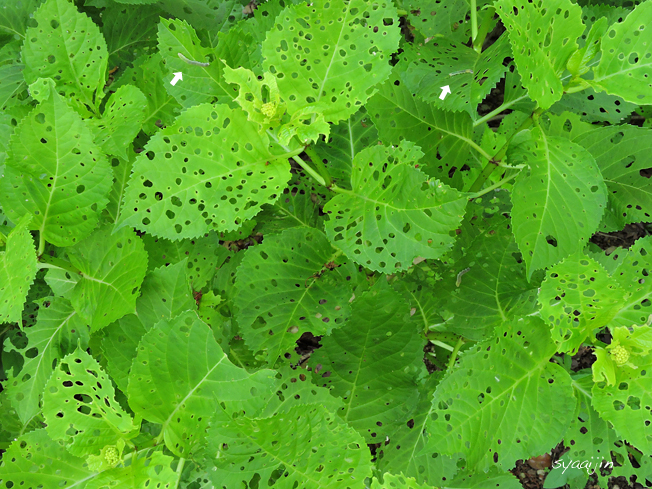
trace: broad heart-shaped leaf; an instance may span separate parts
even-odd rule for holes
[[[562,367],[549,361],[556,350],[547,326],[539,318],[531,317],[505,323],[495,338],[483,342],[461,356],[458,367],[442,380],[433,396],[433,412],[427,425],[429,439],[427,448],[437,448],[449,454],[462,453],[471,469],[478,471],[488,470],[495,462],[507,471],[519,459],[526,459],[549,450],[550,440],[560,438],[570,424],[575,405],[570,376]]]
[[[617,22],[610,26],[602,40],[601,48],[602,54],[599,65],[594,69],[594,78],[591,83],[595,88],[605,90],[610,94],[620,96],[629,102],[637,104],[652,104],[652,83],[648,80],[652,63],[652,6],[651,2],[642,2],[621,22]]]
[[[541,317],[550,324],[553,341],[557,342],[559,351],[574,355],[582,344],[596,328],[606,326],[622,306],[627,294],[617,281],[614,281],[600,264],[582,252],[578,251],[550,269],[547,276],[540,289],[539,300],[541,307]]]
[[[181,474],[172,468],[175,458],[164,454],[160,451],[151,452],[146,449],[131,457],[129,464],[103,471],[87,483],[84,489],[130,489],[141,488],[174,489],[179,487],[178,480]]]
[[[264,480],[268,487],[276,489],[305,488],[334,489],[365,489],[365,478],[371,476],[372,466],[369,452],[362,437],[335,415],[319,405],[308,407],[299,406],[265,419],[251,419],[244,417],[232,418],[219,409],[213,418],[207,435],[209,446],[208,457],[215,466],[210,475],[215,487],[251,487],[252,480]]]
[[[299,227],[286,230],[279,234],[266,237],[262,245],[249,248],[237,272],[235,304],[238,310],[237,319],[242,336],[253,353],[264,349],[269,364],[273,366],[279,356],[295,347],[296,342],[304,332],[309,331],[315,336],[328,335],[333,328],[339,327],[349,314],[353,289],[348,279],[357,271],[349,264],[345,263],[322,232],[313,228]]]
[[[39,310],[36,324],[25,331],[28,341],[27,346],[17,351],[24,357],[24,363],[22,369],[14,379],[10,377],[5,385],[5,389],[21,421],[26,424],[39,412],[39,403],[45,384],[62,357],[75,349],[79,340],[82,348],[88,348],[88,326],[83,322],[67,300],[62,298],[47,298],[39,301]]]
[[[20,436],[15,440],[3,454],[3,462],[0,468],[0,480],[8,487],[14,487],[35,488],[40,486],[45,487],[84,487],[85,481],[92,477],[93,473],[85,464],[84,458],[73,455],[67,450],[65,444],[60,441],[53,441],[48,435],[47,429],[37,429]]]
[[[402,54],[412,61],[401,74],[401,79],[410,90],[426,102],[435,104],[440,108],[452,111],[466,111],[472,116],[477,115],[477,106],[490,92],[505,74],[507,69],[502,60],[512,55],[507,35],[505,33],[485,51],[481,54],[461,43],[457,43],[444,38],[436,38],[424,45],[406,47],[407,54]],[[441,101],[442,87],[448,85],[451,92]]]
[[[151,135],[161,127],[167,126],[173,123],[180,110],[181,106],[172,95],[168,94],[163,76],[166,71],[160,54],[156,53],[149,56],[141,56],[134,63],[133,68],[128,68],[118,80],[114,83],[113,87],[118,87],[127,84],[131,84],[139,88],[146,97],[148,107],[142,123],[143,132]]]
[[[36,253],[33,239],[28,229],[32,216],[26,215],[18,223],[16,227],[12,229],[7,238],[5,251],[0,252],[0,324],[8,322],[21,322],[22,313],[26,298],[37,272]],[[22,330],[22,322],[19,326]]]
[[[649,422],[652,412],[652,376],[642,374],[641,368],[649,372],[652,367],[652,353],[645,357],[637,359],[638,369],[633,369],[627,366],[616,367],[616,381],[614,385],[609,385],[605,382],[594,383],[592,390],[593,397],[592,404],[602,419],[612,424],[616,432],[634,446],[642,448],[645,455],[649,453],[648,447],[652,446],[652,426]]]
[[[446,331],[461,335],[476,342],[492,336],[495,328],[506,321],[532,313],[536,310],[537,282],[528,283],[525,266],[513,236],[510,220],[497,213],[493,218],[491,223],[477,238],[467,245],[463,257],[455,262],[455,266],[450,268],[444,272],[444,280],[433,285],[428,291],[436,298],[437,311],[445,321],[438,327],[438,331]]]
[[[329,201],[323,208],[330,215],[326,225],[326,232],[330,240],[354,261],[370,269],[390,273],[409,268],[416,257],[436,259],[443,255],[455,241],[451,232],[458,226],[463,216],[467,200],[459,192],[435,180],[429,180],[426,175],[414,166],[423,155],[416,145],[403,140],[398,147],[375,145],[360,152],[354,157],[351,183],[352,191],[344,191]]]
[[[127,392],[129,374],[132,366],[133,360],[136,357],[138,345],[143,335],[154,325],[150,324],[146,328],[136,314],[128,314],[108,326],[102,330],[101,349],[107,363],[106,368],[112,379],[120,390],[125,393]]]
[[[384,472],[402,473],[407,476],[415,478],[418,482],[435,486],[445,486],[458,471],[457,461],[458,457],[453,458],[442,454],[440,450],[435,449],[422,452],[427,440],[427,435],[425,429],[427,421],[432,411],[432,395],[438,383],[445,373],[441,371],[436,371],[429,375],[419,387],[420,395],[416,406],[410,418],[396,431],[392,434],[389,445],[382,444],[377,450],[377,466],[379,471]]]
[[[159,25],[158,38],[159,50],[169,72],[165,80],[165,89],[185,108],[202,103],[213,102],[216,98],[221,101],[226,102],[234,97],[235,93],[229,85],[223,78],[223,64],[218,58],[220,54],[209,48],[203,47],[193,27],[183,20],[161,18]],[[181,72],[183,76],[183,81],[173,85],[169,81],[173,72]],[[204,63],[209,62],[210,66],[197,66],[189,64],[179,57],[179,53],[189,60]]]
[[[356,154],[365,148],[375,144],[378,140],[378,132],[365,109],[361,109],[347,119],[332,127],[327,141],[318,143],[314,148],[317,154],[321,158],[333,180],[339,187],[350,188],[352,162]]]
[[[89,235],[98,223],[98,213],[107,203],[106,195],[111,187],[111,169],[103,153],[93,142],[92,134],[76,112],[72,110],[58,94],[51,93],[49,99],[38,105],[17,126],[10,142],[10,155],[7,159],[4,175],[0,180],[0,201],[7,216],[16,223],[25,213],[34,215],[30,227],[39,231],[45,240],[57,246],[70,246]]]
[[[277,18],[275,25],[268,33],[262,45],[262,54],[265,58],[264,69],[276,75],[281,95],[287,103],[290,115],[311,104],[321,102],[327,105],[323,112],[326,122],[334,123],[346,119],[360,109],[374,92],[374,86],[385,81],[391,72],[389,58],[398,47],[400,35],[395,6],[390,2],[381,0],[375,3],[367,0],[352,0],[346,3],[342,0],[315,0],[310,6],[304,3],[286,8]]]
[[[583,34],[585,27],[582,21],[582,8],[568,0],[550,0],[538,3],[530,3],[524,0],[498,0],[495,4],[496,10],[507,30],[511,41],[514,59],[521,75],[523,86],[528,89],[529,96],[545,110],[562,97],[563,91],[560,77],[564,70],[568,59],[577,48],[577,38]]]
[[[163,320],[145,334],[140,342],[137,355],[133,362],[127,391],[130,406],[136,414],[149,421],[160,423],[166,446],[177,456],[186,457],[200,447],[203,442],[203,436],[211,415],[218,409],[218,402],[238,402],[251,400],[259,389],[262,393],[271,387],[273,373],[269,370],[261,370],[251,375],[231,363],[215,340],[209,327],[199,319],[195,312],[187,312],[170,321]]]
[[[529,165],[529,171],[525,170],[517,177],[512,193],[514,234],[527,266],[528,279],[533,271],[553,265],[570,254],[582,249],[598,226],[606,205],[607,191],[603,178],[593,156],[581,146],[566,139],[548,136],[538,127],[531,131],[531,138],[515,148],[510,155],[512,164],[524,163]]]
[[[97,331],[125,315],[134,312],[137,297],[147,269],[147,255],[141,240],[131,229],[120,229],[112,234],[109,225],[99,229],[92,235],[68,250],[68,255],[72,264],[80,270],[82,277],[72,290],[70,299],[76,311],[90,324],[91,332]]]
[[[147,101],[142,92],[136,87],[132,85],[124,85],[110,96],[105,106],[101,119],[89,119],[89,125],[95,135],[94,141],[106,154],[115,155],[127,160],[127,149],[140,130],[142,122],[146,118]]]
[[[148,234],[141,236],[148,254],[148,271],[182,261],[188,258],[186,271],[188,283],[194,292],[200,290],[214,277],[217,268],[228,258],[229,252],[227,248],[219,244],[219,238],[216,232],[210,232],[203,236],[193,239],[186,239],[178,241],[172,241],[162,238],[155,238]]]
[[[125,196],[125,208],[120,224],[133,226],[152,235],[171,239],[196,238],[214,228],[219,231],[232,231],[259,212],[263,204],[275,202],[290,177],[290,166],[286,158],[302,150],[273,154],[267,134],[259,134],[255,123],[249,122],[241,109],[220,105],[203,104],[189,108],[179,116],[174,124],[156,133],[147,144],[146,151],[135,162],[132,177]]]
[[[634,324],[640,325],[646,323],[652,313],[652,281],[648,279],[649,272],[652,268],[652,237],[648,236],[639,239],[632,245],[624,259],[612,275],[625,290],[628,294],[626,300],[620,304],[619,310],[612,320],[613,326],[625,326],[630,327]]]
[[[410,308],[404,299],[382,280],[370,290],[354,301],[350,318],[344,325],[322,340],[322,348],[313,352],[310,362],[314,372],[314,382],[330,388],[332,395],[343,398],[345,404],[338,412],[339,416],[362,435],[367,443],[374,443],[389,436],[408,420],[418,401],[417,377],[423,368],[422,356],[424,341],[417,333],[417,322],[408,320]]]
[[[596,160],[604,179],[608,192],[608,204],[603,222],[611,224],[605,231],[621,230],[626,224],[650,220],[652,213],[652,181],[641,174],[642,170],[652,167],[652,129],[627,125],[619,125],[600,128],[579,135],[572,140],[588,150]]]
[[[31,84],[39,78],[51,78],[55,80],[58,90],[78,108],[84,113],[87,109],[84,104],[93,111],[99,104],[106,75],[108,56],[106,43],[99,29],[88,16],[77,11],[76,7],[68,0],[46,0],[33,15],[37,25],[27,29],[22,50],[22,60],[26,66],[24,72],[26,83]]]
[[[136,302],[136,312],[139,319],[147,329],[164,319],[169,320],[186,311],[197,309],[186,279],[187,258],[172,265],[161,267],[149,272],[142,284],[141,295]]]
[[[53,440],[64,440],[70,453],[78,456],[97,455],[105,445],[114,445],[121,439],[127,439],[136,435],[138,430],[131,418],[115,400],[113,387],[110,379],[100,367],[96,360],[78,346],[74,352],[63,357],[45,386],[43,402],[43,413],[46,421],[48,433]]]
[[[423,167],[427,174],[442,180],[448,177],[448,168],[442,171],[445,166],[461,168],[469,158],[469,145],[474,146],[472,121],[470,116],[463,112],[450,112],[442,110],[431,104],[426,103],[416,96],[400,81],[398,71],[395,71],[390,79],[379,87],[378,92],[368,102],[366,109],[379,133],[379,138],[383,143],[397,145],[404,139],[413,142],[419,146],[424,153]],[[445,156],[438,155],[439,145],[446,146]]]

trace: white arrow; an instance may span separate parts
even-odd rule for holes
[[[172,74],[174,75],[174,76],[170,83],[171,83],[172,86],[175,86],[178,81],[183,80],[183,77],[182,72],[176,72]]]
[[[443,89],[442,90],[442,92],[440,96],[439,95],[440,100],[444,100],[444,99],[448,93],[449,95],[451,92],[449,85],[447,85],[439,88]]]

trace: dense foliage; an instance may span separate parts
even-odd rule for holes
[[[8,0],[0,3],[0,293],[2,488],[430,488],[519,488],[520,482],[510,471],[517,461],[544,454],[562,442],[567,450],[558,462],[572,468],[550,470],[545,487],[584,487],[590,465],[614,464],[595,473],[602,488],[613,475],[652,486],[652,247],[651,236],[607,253],[589,241],[594,234],[622,230],[627,224],[651,221],[652,203],[652,0],[605,5],[567,0],[330,0],[271,0],[260,5],[236,0]],[[589,347],[596,359],[590,368],[578,368],[570,358]],[[317,336],[319,348],[305,346]]]

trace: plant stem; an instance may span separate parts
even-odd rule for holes
[[[182,472],[185,464],[185,458],[181,457],[183,458],[180,458],[176,469],[176,473],[179,474],[179,479],[178,477],[176,486],[177,488],[179,487],[179,483],[181,479]]]
[[[39,242],[38,246],[37,255],[39,257],[43,255],[45,246],[45,242],[44,235],[43,231],[39,231]]]
[[[407,16],[408,14],[407,10],[397,9],[397,13],[399,17],[403,16]]]
[[[495,14],[495,9],[492,7],[487,7],[484,11],[478,31],[477,35],[473,41],[473,47],[475,51],[479,54],[481,53],[486,37],[491,29],[492,25],[492,21]]]
[[[452,354],[451,352],[450,360],[448,366],[448,370],[451,370],[453,367],[457,358],[457,355],[460,349],[465,342],[463,338],[461,337],[460,337],[454,348]]]
[[[40,268],[52,268],[65,270],[70,272],[74,274],[83,275],[83,273],[75,267],[69,262],[60,259],[55,257],[44,254],[39,257],[40,262],[38,266]]]
[[[481,118],[473,122],[473,126],[475,127],[486,122],[507,109],[518,102],[528,98],[528,96],[524,95],[506,103],[501,104],[501,105]]]
[[[477,8],[477,4],[476,0],[470,0],[471,25],[472,29],[472,41],[475,49],[476,43],[475,45],[478,34]],[[480,48],[481,50],[481,45]]]
[[[325,166],[322,160],[317,153],[313,146],[307,146],[304,151],[308,155],[320,174],[324,179],[326,188],[330,188],[332,184],[332,179]]]
[[[312,169],[307,163],[297,156],[292,156],[292,159],[304,170],[317,181],[320,185],[325,186],[325,181],[323,177]]]
[[[482,196],[500,187],[504,184],[516,178],[520,172],[518,172],[510,176],[501,180],[493,185],[482,190],[471,196],[470,199],[474,199],[478,197]]]

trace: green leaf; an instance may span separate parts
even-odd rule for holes
[[[652,85],[647,79],[649,69],[652,64],[652,35],[649,27],[652,22],[652,2],[643,2],[632,11],[624,21],[615,23],[611,25],[602,39],[602,56],[599,64],[594,70],[594,78],[591,83],[596,89],[606,90],[609,94],[621,96],[626,101],[637,104],[652,104],[652,96],[650,92]]]
[[[435,180],[428,180],[426,175],[413,166],[424,155],[414,144],[403,141],[398,148],[376,145],[362,151],[354,157],[351,185],[354,191],[342,191],[325,205],[323,210],[331,216],[326,224],[326,232],[332,243],[344,251],[351,259],[368,268],[388,273],[409,268],[416,257],[436,259],[443,255],[455,240],[450,234],[459,224],[463,216],[466,200],[459,192]]]
[[[52,439],[65,441],[67,449],[75,456],[97,455],[105,445],[114,445],[121,439],[127,439],[134,436],[138,429],[130,417],[114,399],[115,392],[110,379],[103,371],[95,359],[79,346],[74,352],[63,357],[46,384],[44,392],[43,409],[48,433]]]
[[[531,131],[532,138],[516,148],[509,154],[511,163],[524,163],[529,165],[529,171],[525,170],[517,177],[512,194],[514,235],[525,260],[529,279],[535,270],[551,266],[567,256],[583,248],[599,224],[606,204],[607,192],[602,176],[593,156],[582,147],[565,139],[547,136],[541,129],[536,128]]]
[[[111,186],[111,170],[101,150],[95,145],[90,131],[77,113],[70,109],[59,95],[53,92],[48,100],[38,105],[16,128],[10,143],[10,155],[6,162],[4,178],[0,179],[0,201],[8,217],[15,222],[24,214],[33,214],[31,229],[39,230],[44,240],[59,246],[69,246],[88,236],[97,225],[99,212],[107,204],[106,196]]]
[[[158,132],[150,139],[145,152],[137,158],[125,198],[125,210],[121,218],[121,226],[129,225],[155,236],[176,239],[199,237],[211,229],[230,231],[237,229],[242,222],[255,216],[264,203],[274,203],[290,177],[288,156],[298,153],[272,153],[268,135],[258,133],[256,125],[246,120],[246,114],[240,109],[232,109],[224,105],[203,104],[189,109],[182,113],[173,124]]]
[[[129,489],[153,487],[164,489],[173,489],[178,487],[178,480],[181,474],[172,468],[174,458],[159,451],[154,452],[147,456],[147,450],[143,450],[140,454],[131,457],[131,462],[128,466],[118,467],[102,472],[87,483],[84,489]]]
[[[531,316],[521,320],[506,323],[495,339],[488,340],[462,355],[459,364],[439,385],[433,398],[433,412],[428,423],[429,447],[435,447],[449,454],[462,453],[471,469],[485,471],[496,463],[507,471],[519,459],[525,459],[547,451],[551,440],[561,437],[570,423],[575,408],[570,376],[562,367],[549,361],[556,349],[544,322]]]
[[[17,95],[24,91],[26,87],[23,75],[24,65],[20,64],[8,64],[6,65],[0,66],[0,109],[5,110],[9,107],[16,105],[19,101]]]
[[[442,109],[453,111],[467,111],[473,118],[477,113],[477,106],[490,92],[505,74],[507,66],[503,65],[503,60],[512,55],[507,35],[503,35],[482,54],[462,44],[443,38],[437,38],[421,46],[405,49],[409,52],[402,54],[412,61],[401,74],[401,79],[409,90],[426,102],[435,104]],[[441,87],[446,85],[450,86],[450,92],[442,101],[440,98],[442,91]]]
[[[383,476],[383,481],[382,483],[377,479],[374,478],[370,489],[430,489],[431,486],[427,486],[417,483],[415,479],[410,477],[405,477],[403,474],[397,475],[386,473]]]
[[[125,315],[135,312],[136,300],[147,269],[147,256],[142,242],[131,229],[122,229],[111,234],[111,227],[104,227],[99,229],[91,236],[69,249],[68,255],[73,265],[80,270],[82,277],[72,291],[70,299],[76,311],[90,324],[91,332],[97,331]]]
[[[347,119],[332,127],[326,142],[317,144],[314,149],[321,158],[333,180],[338,186],[349,189],[350,185],[352,162],[356,154],[365,148],[377,143],[378,139],[378,131],[364,108]]]
[[[5,251],[0,252],[0,324],[8,322],[21,322],[22,312],[28,292],[34,280],[37,270],[36,255],[33,238],[27,229],[32,218],[28,215],[22,218],[9,234],[7,238]]]
[[[539,299],[541,307],[541,317],[550,323],[553,340],[558,343],[558,351],[574,355],[582,344],[595,329],[608,325],[611,320],[621,307],[626,296],[625,290],[614,280],[600,264],[582,252],[578,251],[550,269],[546,278],[542,284]]]
[[[210,232],[202,237],[177,241],[172,241],[162,238],[155,238],[148,234],[143,235],[142,239],[149,258],[148,263],[148,271],[182,261],[186,258],[188,259],[186,272],[189,285],[195,291],[200,290],[211,280],[215,273],[216,268],[220,266],[229,256],[228,250],[219,244],[219,238],[215,232]]]
[[[41,485],[45,487],[81,487],[94,474],[84,464],[84,459],[71,454],[62,442],[52,440],[45,429],[38,429],[22,435],[14,441],[3,455],[3,462],[0,468],[0,480],[9,487],[37,487]]]
[[[437,311],[444,319],[443,325],[437,327],[437,331],[449,331],[477,341],[493,336],[495,328],[508,320],[524,316],[536,311],[537,282],[528,283],[525,264],[514,240],[510,220],[497,213],[491,224],[465,248],[464,256],[444,273],[444,280],[426,290],[436,297]]]
[[[161,18],[158,30],[158,42],[160,54],[165,61],[169,73],[165,78],[165,89],[185,108],[204,103],[213,102],[216,98],[220,101],[226,102],[235,96],[234,92],[223,78],[224,66],[219,60],[219,53],[210,48],[203,47],[193,27],[183,20]],[[169,81],[173,72],[183,72],[183,80],[172,86]],[[203,63],[208,62],[210,66],[192,66],[179,57],[179,53],[189,60]]]
[[[161,127],[171,125],[178,114],[181,106],[172,95],[168,94],[165,84],[170,82],[164,79],[165,68],[161,56],[156,53],[150,56],[142,56],[135,61],[133,68],[128,68],[112,87],[119,87],[129,83],[135,86],[146,96],[147,104],[146,114],[142,123],[143,131],[148,134],[153,134]]]
[[[630,248],[626,256],[613,274],[618,280],[627,293],[627,298],[620,306],[618,311],[612,320],[613,326],[625,326],[630,327],[634,324],[645,324],[652,313],[652,282],[647,278],[652,267],[652,256],[650,252],[652,244],[652,237],[647,236],[637,240]]]
[[[24,39],[25,31],[27,27],[27,23],[31,15],[44,0],[17,0],[7,3],[0,11],[0,30],[19,38]]]
[[[146,328],[136,314],[128,314],[108,326],[102,330],[101,349],[107,364],[106,368],[119,389],[125,393],[127,392],[128,380],[133,360],[136,356],[138,344],[143,336],[153,325],[149,323]]]
[[[25,65],[24,76],[27,83],[31,84],[39,78],[51,78],[55,80],[60,93],[68,99],[80,101],[77,108],[86,111],[84,104],[94,112],[103,94],[102,89],[105,81],[108,56],[106,43],[98,27],[85,14],[79,13],[73,4],[67,0],[46,0],[38,9],[34,15],[37,26],[28,28],[26,32],[21,57]]]
[[[608,204],[604,222],[613,224],[606,231],[618,230],[630,223],[649,221],[652,214],[652,181],[640,172],[652,166],[652,130],[628,125],[600,128],[579,135],[572,140],[588,150],[596,160],[604,179],[608,192]]]
[[[391,436],[410,417],[418,401],[417,378],[423,367],[422,354],[424,341],[417,333],[416,322],[409,320],[409,305],[383,281],[376,286],[355,300],[352,307],[351,317],[344,326],[322,339],[322,348],[313,352],[309,360],[314,372],[314,382],[329,388],[332,395],[343,398],[344,406],[338,410],[338,415],[365,438],[366,443],[373,443]]]
[[[595,92],[592,88],[588,88],[580,92],[566,94],[550,108],[550,112],[556,114],[560,114],[566,111],[570,111],[579,114],[582,120],[588,122],[608,122],[613,125],[619,124],[633,112],[637,107],[636,105],[625,101],[620,97],[609,95],[605,92]],[[620,126],[628,129],[632,126]]]
[[[158,268],[147,274],[141,288],[141,295],[138,299],[136,305],[137,316],[147,329],[156,324],[161,320],[170,320],[185,311],[196,309],[196,304],[190,293],[186,276],[187,258],[174,264]]]
[[[616,432],[630,443],[638,447],[649,447],[652,442],[652,427],[648,421],[652,413],[652,378],[648,375],[642,376],[640,368],[636,370],[626,366],[618,366],[616,370],[616,381],[614,385],[609,385],[604,382],[594,384],[592,390],[593,397],[592,404],[602,419],[612,424]],[[648,371],[652,365],[652,355],[647,355],[638,362]]]
[[[132,147],[128,145],[127,150],[127,158],[123,159],[116,156],[110,159],[113,175],[113,184],[108,196],[109,202],[105,210],[105,215],[108,216],[110,222],[117,223],[124,203],[124,196],[129,178],[131,174],[136,155]]]
[[[103,25],[102,32],[106,40],[109,56],[109,66],[123,68],[140,56],[151,54],[157,45],[157,27],[160,11],[156,7],[148,6],[135,7],[109,3],[102,13]]]
[[[403,139],[413,142],[421,148],[424,154],[424,167],[426,172],[442,181],[448,177],[448,170],[440,172],[437,165],[445,163],[460,169],[469,157],[469,146],[474,147],[472,121],[468,113],[444,111],[424,102],[413,94],[400,80],[396,71],[389,80],[380,87],[377,94],[369,100],[366,109],[379,133],[380,140],[387,145],[398,145]],[[438,151],[439,145],[446,146],[446,154],[444,160],[439,162]]]
[[[296,342],[304,332],[309,331],[316,336],[328,334],[348,317],[350,310],[349,302],[353,294],[352,286],[348,280],[355,271],[330,244],[322,232],[313,228],[300,227],[288,229],[279,234],[266,237],[263,244],[249,249],[237,271],[235,304],[238,311],[237,318],[242,336],[249,347],[255,352],[264,350],[269,364],[273,366],[279,356],[293,348]],[[331,270],[327,266],[331,261],[335,267]]]
[[[257,390],[264,392],[271,386],[272,374],[270,370],[262,370],[252,375],[232,364],[214,339],[211,330],[192,312],[187,312],[170,321],[163,320],[144,335],[138,348],[138,354],[133,363],[129,379],[128,394],[129,404],[136,414],[150,421],[162,424],[161,432],[168,448],[177,456],[188,457],[203,443],[203,436],[211,415],[218,409],[217,402],[247,401],[252,398]]]
[[[21,421],[26,424],[40,412],[39,404],[46,382],[63,356],[73,352],[79,340],[83,349],[88,347],[88,326],[81,320],[67,300],[59,298],[47,298],[39,302],[39,312],[35,326],[26,330],[28,342],[26,347],[15,350],[24,357],[24,362],[21,372],[14,378],[10,378],[5,385],[5,389]]]
[[[456,42],[465,43],[469,41],[471,34],[471,25],[466,19],[470,9],[468,0],[411,0],[404,4],[408,12],[408,18],[413,26],[426,38],[447,38]],[[479,1],[478,6],[486,2]]]
[[[536,4],[521,0],[498,0],[495,4],[496,10],[507,30],[510,38],[514,59],[522,78],[523,85],[528,91],[530,97],[543,109],[547,109],[562,97],[563,90],[560,78],[566,66],[568,58],[578,49],[577,38],[583,34],[585,27],[582,21],[582,8],[568,0],[552,0]]]
[[[210,458],[216,466],[210,473],[213,483],[218,486],[236,487],[240,485],[249,487],[252,480],[265,480],[269,487],[280,489],[291,488],[294,484],[323,489],[365,489],[365,478],[370,477],[372,466],[369,452],[361,436],[331,413],[327,412],[322,406],[316,405],[308,409],[300,406],[266,419],[251,419],[243,417],[232,419],[220,410],[217,411],[208,433]],[[283,441],[287,434],[292,432],[292,442]]]
[[[111,95],[106,103],[101,119],[90,119],[89,124],[95,135],[94,141],[106,154],[115,155],[127,160],[127,149],[140,130],[142,122],[146,116],[147,100],[141,91],[134,86],[124,85]]]
[[[310,6],[303,4],[288,7],[277,17],[275,25],[268,33],[262,45],[262,54],[265,59],[263,68],[275,74],[281,95],[285,99],[290,115],[313,103],[322,102],[327,105],[323,112],[326,122],[334,123],[347,119],[365,104],[374,91],[373,87],[386,80],[390,73],[389,57],[397,49],[400,35],[396,11],[392,3],[384,0],[373,4],[365,0],[352,0],[346,3],[342,0],[316,0]],[[300,50],[306,55],[295,55]]]

